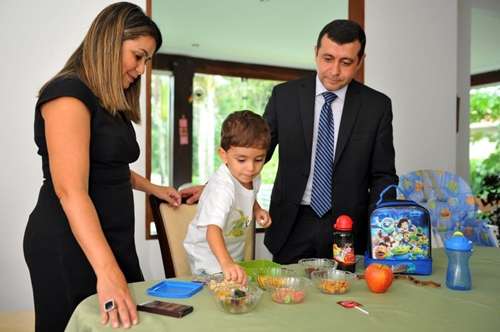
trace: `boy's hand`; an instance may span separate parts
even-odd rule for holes
[[[240,284],[246,284],[247,282],[247,276],[243,268],[237,264],[233,262],[229,262],[221,266],[225,277],[226,282],[227,281],[232,281],[236,282]]]
[[[264,228],[268,228],[272,223],[271,217],[267,211],[263,209],[259,208],[260,209],[255,209],[254,216],[257,223]]]

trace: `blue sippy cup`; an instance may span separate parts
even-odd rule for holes
[[[448,258],[448,263],[446,279],[446,284],[448,288],[456,290],[471,290],[471,275],[469,265],[469,259],[473,250],[473,246],[471,241],[464,237],[463,233],[458,231],[453,234],[453,236],[445,240],[445,247]]]

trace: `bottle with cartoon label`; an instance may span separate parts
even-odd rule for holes
[[[354,242],[352,230],[353,222],[349,216],[345,215],[340,215],[337,219],[334,225],[334,231],[333,236],[334,240],[333,245],[333,257],[338,263],[338,269],[351,272],[355,272],[355,263]]]

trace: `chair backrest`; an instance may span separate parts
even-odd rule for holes
[[[431,218],[433,240],[433,246],[442,246],[443,241],[452,235],[456,230],[460,230],[471,240],[476,244],[483,245],[493,245],[489,234],[489,230],[484,221],[478,220],[477,215],[477,208],[474,197],[469,185],[462,178],[455,174],[450,172],[437,170],[419,170],[400,176],[400,187],[405,197],[422,205],[429,210]]]
[[[188,259],[183,244],[190,223],[193,219],[196,213],[196,209],[197,205],[191,205],[183,204],[177,208],[172,207],[165,202],[151,195],[149,198],[152,210],[161,252],[164,269],[166,278],[188,276],[192,274],[190,268]],[[244,260],[251,260],[254,258],[255,236],[255,227],[253,222],[252,226],[247,228],[246,235]]]

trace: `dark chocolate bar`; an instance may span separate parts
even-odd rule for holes
[[[137,310],[147,312],[179,318],[180,318],[192,312],[194,307],[187,305],[174,303],[155,300],[156,301],[152,301],[137,305]]]

